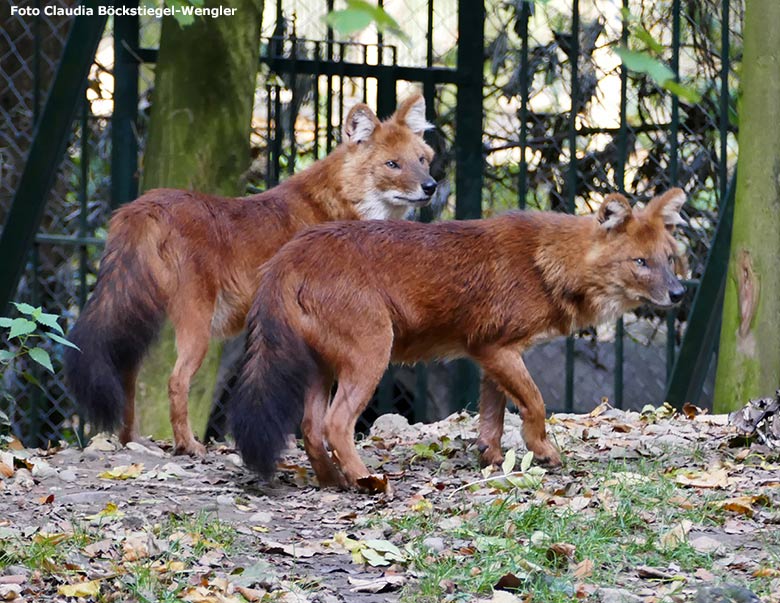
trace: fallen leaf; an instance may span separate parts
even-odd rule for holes
[[[766,495],[751,495],[735,497],[712,503],[716,508],[719,508],[749,517],[753,516],[755,512],[753,505],[758,504],[762,506],[766,506],[771,503]]]
[[[675,579],[675,575],[663,570],[649,566],[641,565],[636,568],[637,574],[640,578],[665,581],[670,581]]]
[[[364,579],[348,577],[348,582],[353,585],[350,592],[361,592],[376,593],[387,592],[397,590],[407,581],[404,576],[392,574],[387,574],[383,576],[375,579]]]
[[[507,573],[500,578],[494,586],[493,588],[497,590],[518,590],[524,584],[525,580],[512,573]]]
[[[576,550],[575,545],[559,542],[551,545],[546,552],[546,558],[552,563],[559,566],[564,566],[568,563],[574,561]]]
[[[260,601],[264,598],[268,591],[262,590],[249,588],[241,586],[236,586],[235,590],[244,597],[247,601],[252,602]]]
[[[383,474],[373,474],[357,479],[357,486],[364,491],[371,493],[382,493],[391,494],[391,488],[387,476]]]
[[[574,567],[573,574],[576,578],[583,579],[588,577],[592,575],[594,568],[594,562],[590,559],[585,559],[579,563]]]
[[[753,577],[757,577],[772,578],[780,577],[780,569],[776,568],[771,568],[766,567],[760,568],[752,573]]]
[[[703,472],[691,471],[678,474],[675,479],[678,484],[686,486],[702,488],[726,488],[729,484],[728,473],[726,469],[722,468],[718,468]]]
[[[683,520],[661,536],[660,541],[662,548],[667,549],[672,549],[687,541],[687,535],[694,524],[689,520]]]
[[[691,539],[690,544],[692,548],[701,553],[713,553],[723,548],[723,543],[711,537],[705,535]]]
[[[57,589],[58,594],[68,597],[95,597],[99,595],[100,591],[100,580],[92,580],[90,581],[80,582],[72,584],[60,585]]]
[[[0,476],[6,478],[14,476],[14,469],[10,466],[1,461],[0,462]]]
[[[132,464],[125,466],[118,466],[106,471],[99,473],[98,477],[105,479],[120,480],[134,479],[141,475],[144,465],[142,464]]]
[[[692,419],[701,414],[705,414],[706,410],[700,408],[688,402],[685,402],[682,408],[682,411],[686,418]]]

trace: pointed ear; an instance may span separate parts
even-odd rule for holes
[[[425,116],[426,110],[426,104],[423,96],[418,94],[404,100],[393,115],[393,119],[398,123],[407,127],[417,135],[422,136],[425,131],[435,127],[427,121]]]
[[[652,213],[658,213],[669,230],[673,230],[675,226],[687,224],[680,214],[680,212],[686,200],[686,193],[680,188],[673,188],[663,194],[652,199],[647,206],[647,210]]]
[[[369,139],[380,123],[373,111],[365,104],[360,103],[353,106],[345,119],[342,130],[342,141],[358,144]]]
[[[625,197],[618,193],[612,193],[605,198],[598,212],[598,221],[604,230],[614,230],[624,225],[632,216],[632,210],[631,206]]]

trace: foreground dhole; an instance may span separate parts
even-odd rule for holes
[[[664,308],[680,300],[685,290],[673,271],[677,248],[671,232],[682,220],[678,212],[686,199],[682,190],[675,188],[634,210],[622,195],[608,195],[597,215],[580,217],[548,212],[519,212],[484,220],[427,224],[392,222],[339,223],[308,230],[286,245],[264,268],[257,297],[248,317],[247,355],[231,402],[234,434],[246,464],[266,475],[272,473],[289,434],[301,423],[306,451],[321,485],[353,485],[368,473],[352,442],[355,425],[390,362],[411,362],[434,357],[470,356],[481,364],[484,372],[480,409],[479,445],[484,463],[499,463],[506,393],[522,412],[524,441],[540,463],[560,465],[559,453],[546,437],[544,403],[519,354],[537,341],[611,320],[647,301]],[[329,407],[329,392],[334,378],[339,382],[335,397]]]
[[[344,123],[342,144],[327,157],[265,193],[243,198],[223,198],[181,190],[154,189],[116,212],[113,216],[95,290],[69,337],[82,351],[71,351],[66,358],[67,381],[76,400],[97,428],[114,428],[121,422],[120,440],[124,443],[137,438],[134,423],[135,384],[141,360],[167,314],[175,330],[177,358],[169,383],[170,413],[176,452],[202,455],[206,450],[194,437],[188,422],[188,394],[191,380],[205,358],[210,338],[234,335],[242,329],[257,286],[258,268],[301,228],[326,221],[400,218],[411,208],[427,204],[436,187],[428,169],[433,153],[421,136],[427,128],[424,99],[418,95],[406,100],[389,120],[381,123],[365,104],[353,106]]]

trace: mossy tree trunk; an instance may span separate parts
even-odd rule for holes
[[[716,412],[726,412],[742,406],[751,398],[770,396],[780,385],[780,27],[780,3],[763,0],[748,0],[746,4],[744,34],[744,54],[742,64],[739,143],[739,164],[734,221],[716,381],[714,408]]]
[[[148,138],[143,164],[143,189],[166,187],[189,189],[232,196],[244,194],[242,175],[250,164],[249,139],[259,52],[260,24],[264,0],[206,0],[205,5],[211,7],[223,6],[237,9],[235,16],[197,18],[190,26],[181,27],[173,18],[167,17],[163,20]],[[172,328],[167,324],[158,343],[147,358],[139,378],[138,399],[138,415],[141,434],[164,438],[171,436],[168,414],[167,381],[175,361],[175,344]],[[200,437],[205,434],[219,362],[220,345],[212,343],[209,353],[193,383],[190,395],[190,419],[195,434]]]

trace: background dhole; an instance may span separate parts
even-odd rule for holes
[[[211,337],[227,337],[241,331],[257,286],[258,268],[301,228],[326,221],[402,217],[410,208],[427,204],[437,185],[427,170],[433,154],[421,136],[427,128],[424,99],[419,95],[405,100],[391,118],[381,123],[365,104],[353,106],[343,125],[343,143],[329,155],[266,193],[243,198],[223,198],[182,190],[155,189],[114,213],[95,289],[69,337],[81,350],[66,355],[66,374],[72,394],[97,428],[113,428],[123,422],[120,438],[123,443],[137,438],[134,426],[135,383],[141,361],[167,314],[174,326],[178,356],[169,381],[170,414],[176,453],[203,454],[206,449],[195,439],[189,425],[187,407],[190,382],[203,361]]]
[[[433,357],[470,356],[480,363],[484,372],[480,410],[479,446],[484,463],[499,463],[506,393],[522,412],[524,440],[539,462],[560,465],[559,453],[546,437],[544,403],[519,354],[534,342],[613,319],[645,302],[667,307],[679,301],[685,291],[673,270],[678,247],[670,232],[682,220],[678,212],[686,199],[682,190],[674,189],[633,210],[623,195],[608,195],[597,215],[580,217],[548,212],[517,212],[486,220],[424,224],[396,222],[339,223],[308,230],[286,245],[264,268],[259,291],[248,320],[247,356],[231,401],[234,434],[246,464],[266,475],[272,473],[287,436],[302,422],[305,447],[321,485],[353,485],[368,473],[353,444],[355,421],[368,402],[389,362],[410,362]],[[339,386],[329,407],[329,392],[335,376]]]

